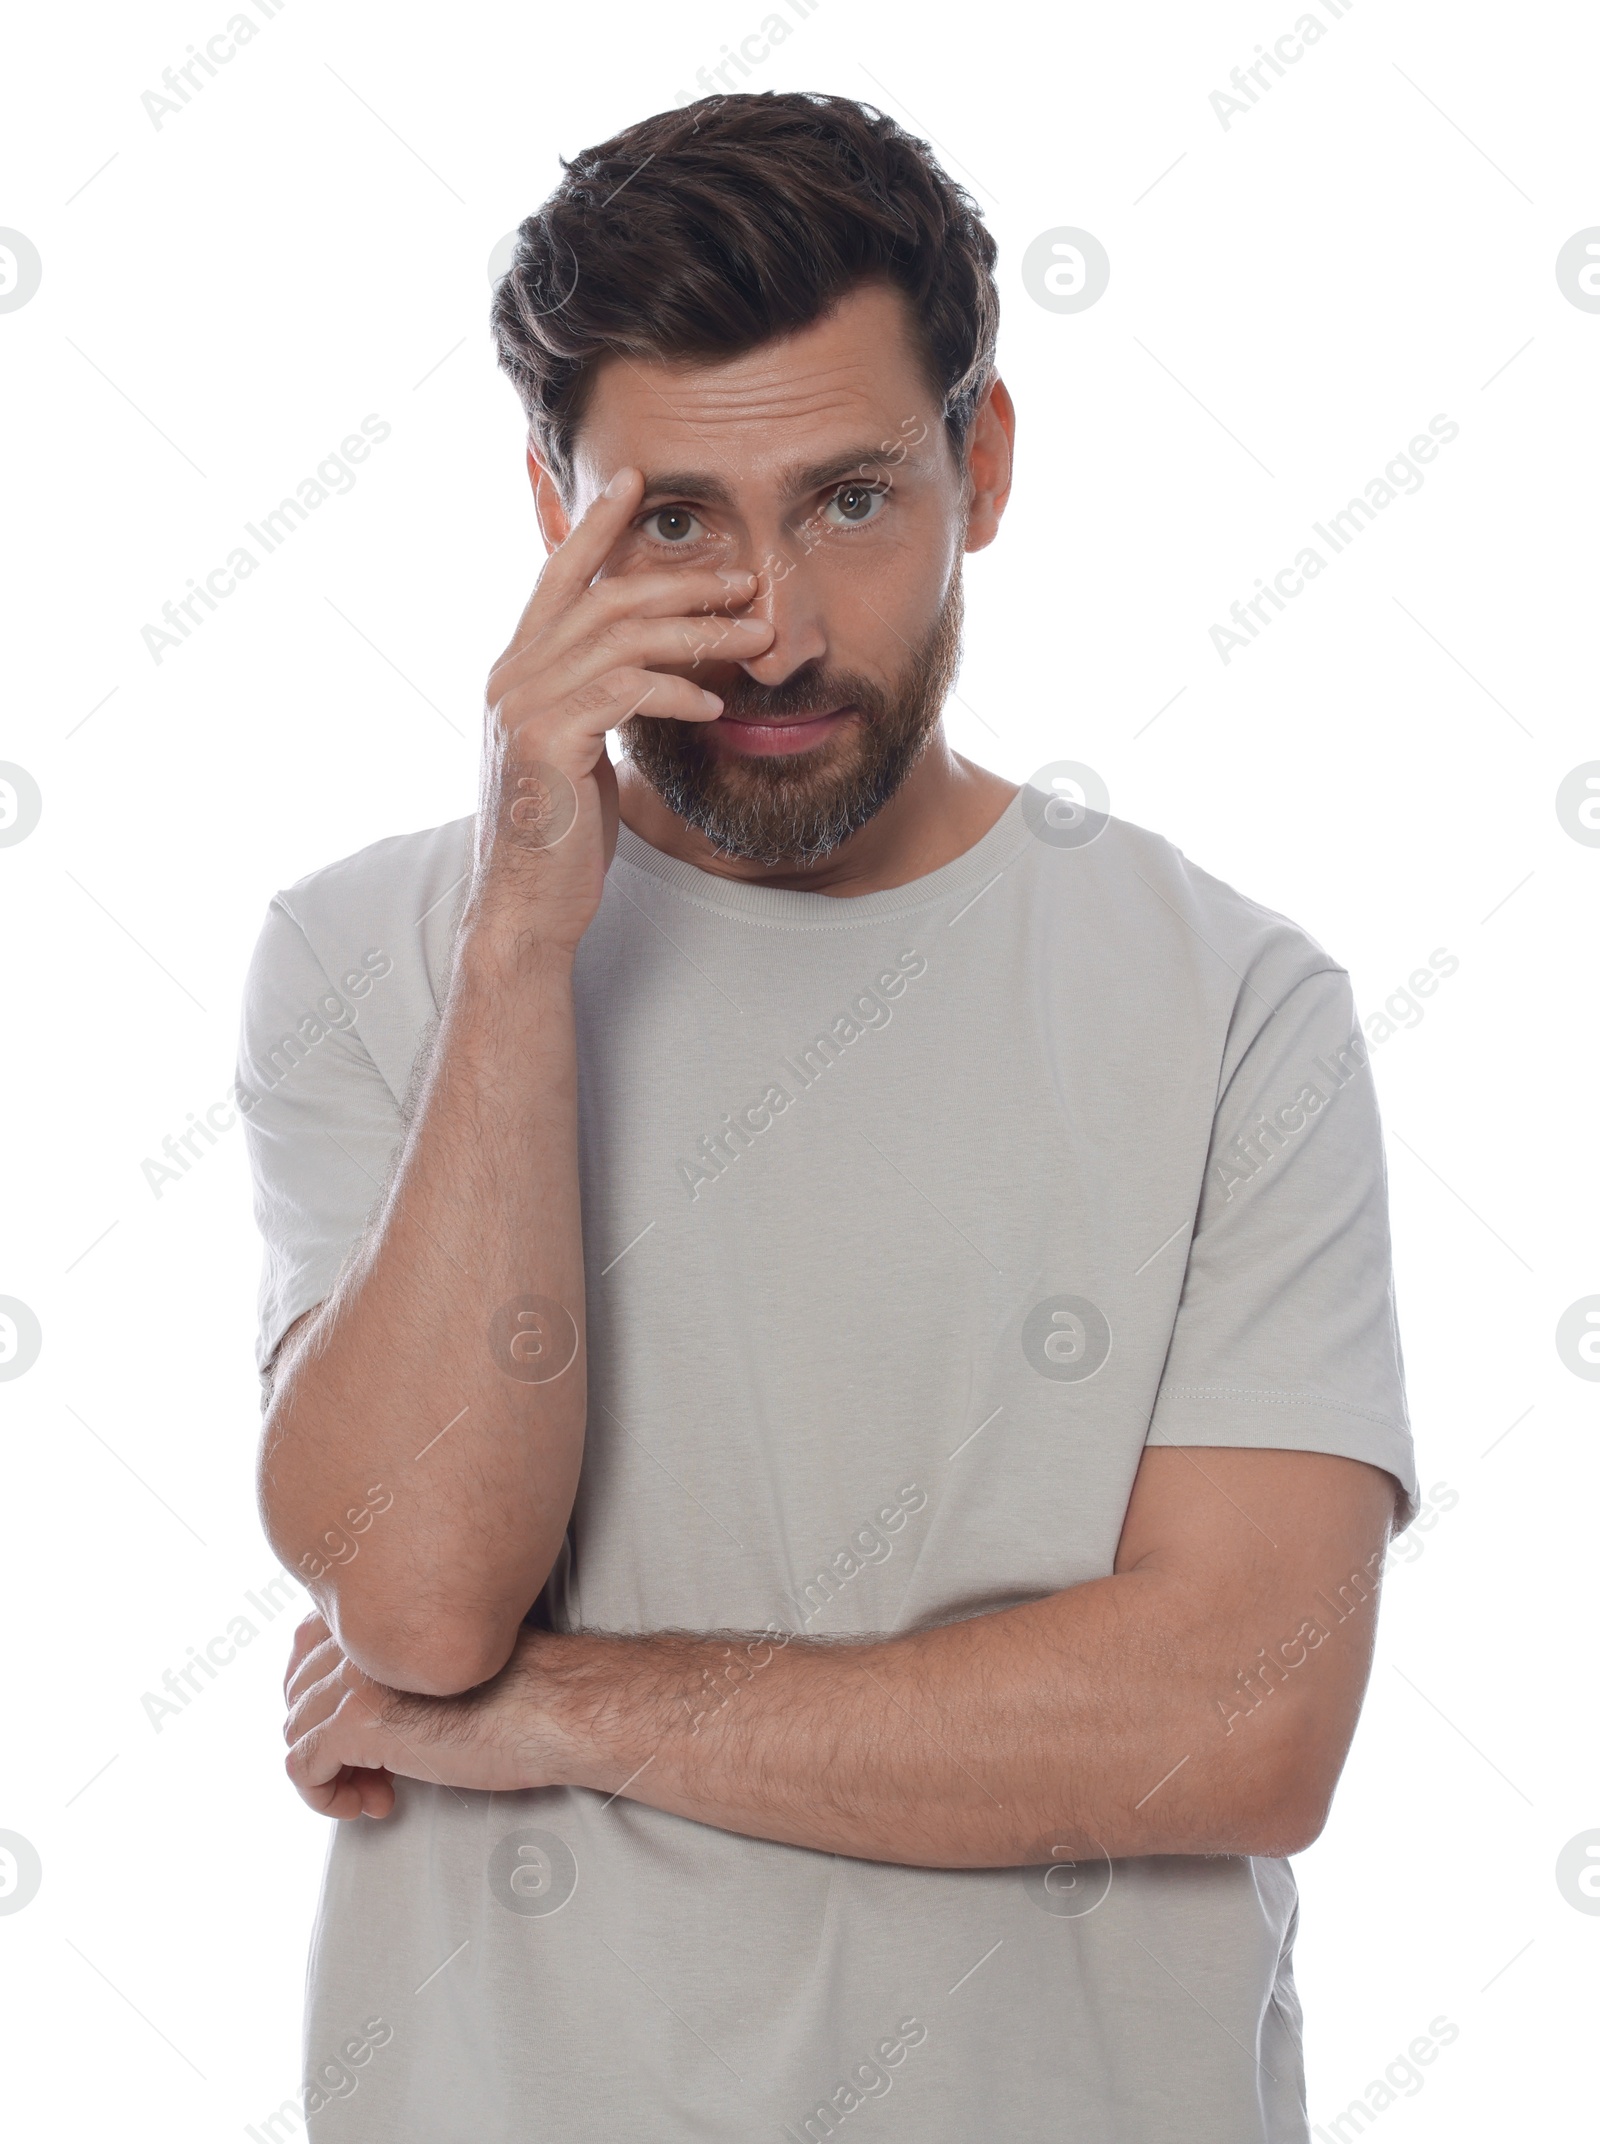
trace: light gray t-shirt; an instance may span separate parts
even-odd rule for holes
[[[1339,1453],[1389,1470],[1415,1513],[1376,1104],[1346,974],[1301,930],[1199,870],[1163,839],[1116,819],[1063,838],[1026,790],[967,854],[908,886],[851,899],[729,883],[662,855],[626,831],[577,961],[583,1210],[590,1345],[588,1447],[566,1547],[540,1610],[555,1626],[855,1635],[904,1632],[1021,1603],[1110,1573],[1134,1475],[1146,1444],[1284,1447]],[[334,1824],[309,1973],[305,2103],[314,2144],[747,2144],[766,2137],[971,2144],[979,2137],[1109,2144],[1298,2144],[1306,2138],[1290,1865],[1276,1858],[1157,1856],[1022,1870],[933,1871],[754,1840],[583,1789],[467,1794],[402,1780],[390,1819]],[[258,1364],[332,1285],[390,1170],[415,1057],[444,998],[474,829],[470,818],[379,843],[301,880],[273,900],[247,982],[240,1071],[264,1249]],[[938,1734],[933,1702],[925,1719],[884,1719],[886,1733]]]

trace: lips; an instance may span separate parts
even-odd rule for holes
[[[774,715],[763,713],[742,714],[725,711],[707,728],[720,735],[723,750],[743,756],[773,756],[799,753],[818,748],[856,709],[848,704],[824,710]]]
[[[725,710],[718,720],[743,726],[780,729],[815,723],[852,711],[847,704],[834,707],[780,715],[761,713],[735,713]]]

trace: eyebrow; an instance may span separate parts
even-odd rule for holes
[[[888,451],[882,442],[847,450],[827,460],[789,469],[781,480],[791,498],[859,473],[863,466],[885,465]],[[731,489],[721,479],[704,471],[676,470],[646,475],[645,498],[666,494],[682,496],[706,503],[727,506],[734,504]]]

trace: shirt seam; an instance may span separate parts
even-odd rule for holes
[[[1274,1389],[1249,1388],[1233,1386],[1171,1385],[1163,1387],[1162,1397],[1227,1400],[1266,1406],[1319,1407],[1357,1417],[1402,1434],[1410,1434],[1405,1422],[1352,1403],[1317,1394],[1296,1393]]]
[[[276,904],[299,935],[307,954],[324,979],[329,995],[341,995],[338,984],[312,939],[306,924],[290,904],[288,893],[294,889],[279,889],[269,906]],[[397,1091],[360,1032],[358,1022],[350,1031],[338,1030],[358,1045],[362,1057],[397,1104],[403,1103],[404,1095]],[[235,1076],[237,1082],[246,1052],[246,1028],[252,1023],[242,1018],[235,1056]],[[281,1082],[274,1081],[255,1096],[257,1101],[264,1100]],[[256,1008],[250,1006],[252,1021],[256,1015]]]
[[[875,896],[820,896],[845,913],[809,918],[763,915],[707,898],[618,853],[612,861],[669,896],[703,912],[734,922],[787,931],[824,932],[880,927],[940,905],[967,891],[971,882],[980,876],[981,868],[963,875],[943,889],[864,913],[848,913]],[[1024,825],[1010,848],[994,856],[990,885],[1029,853],[1030,835]],[[910,890],[917,882],[911,881],[907,888],[883,889],[888,895]]]
[[[1305,987],[1325,976],[1342,977],[1349,986],[1349,969],[1324,954],[1328,964],[1310,971],[1296,979],[1271,1008],[1241,1053],[1231,1072],[1223,1080],[1222,1075],[1226,1054],[1226,1035],[1223,1041],[1223,1062],[1218,1062],[1219,1082],[1214,1111],[1214,1139],[1216,1121],[1221,1119],[1233,1088],[1259,1044],[1263,1042],[1273,1025]],[[1249,988],[1248,978],[1240,978]]]

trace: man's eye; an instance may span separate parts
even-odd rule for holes
[[[705,532],[697,517],[686,508],[673,506],[654,510],[645,516],[640,526],[657,540],[667,544],[682,544]]]
[[[858,526],[876,518],[886,493],[881,487],[864,484],[850,484],[844,486],[830,498],[823,510],[826,516],[838,515],[833,525]]]

